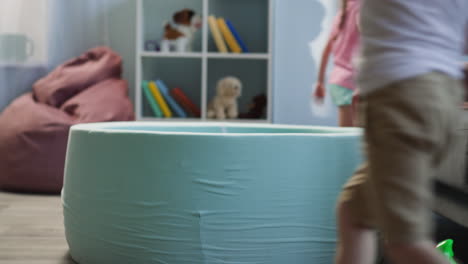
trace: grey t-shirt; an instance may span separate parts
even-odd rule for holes
[[[363,0],[361,12],[361,51],[357,59],[358,69],[358,83],[361,93],[364,94],[384,86],[390,83],[433,71],[438,71],[446,73],[456,78],[462,78],[461,56],[467,46],[468,28],[468,0]]]

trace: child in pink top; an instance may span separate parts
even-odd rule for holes
[[[325,95],[325,85],[324,87],[325,74],[329,57],[332,53],[334,57],[334,65],[328,81],[328,87],[333,101],[339,108],[339,126],[354,126],[353,96],[356,91],[354,80],[353,57],[358,48],[359,42],[359,31],[357,22],[359,13],[360,0],[342,0],[342,11],[336,16],[330,37],[322,56],[318,81],[315,88],[314,95],[318,101],[322,101]]]

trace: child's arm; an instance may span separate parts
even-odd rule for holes
[[[325,96],[325,89],[324,85],[326,68],[327,68],[328,62],[333,46],[334,42],[337,38],[336,34],[329,39],[324,51],[322,55],[319,73],[314,93],[315,98],[322,101]]]

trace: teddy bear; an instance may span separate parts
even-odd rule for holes
[[[216,95],[208,105],[207,116],[209,118],[213,118],[221,120],[228,118],[233,119],[238,117],[238,108],[237,99],[241,96],[242,86],[242,82],[236,77],[232,76],[228,76],[221,79],[217,82],[216,89]]]
[[[264,118],[266,114],[267,103],[267,99],[266,94],[262,93],[255,96],[252,101],[248,108],[248,111],[239,115],[239,118],[250,119],[257,119]]]

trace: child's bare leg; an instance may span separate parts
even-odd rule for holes
[[[352,224],[352,211],[347,202],[341,202],[338,206],[338,221],[339,243],[337,247],[336,264],[374,264],[376,257],[376,235],[374,230]]]
[[[353,117],[354,116],[353,111],[353,107],[350,105],[339,106],[339,126],[342,127],[352,127],[354,126]]]
[[[449,264],[448,260],[441,254],[437,250],[432,242],[428,241],[423,241],[415,243],[390,244],[386,246],[386,252],[387,254],[395,264]]]

